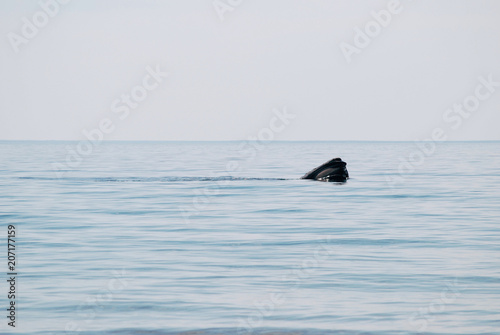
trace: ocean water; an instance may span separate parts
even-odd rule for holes
[[[0,142],[0,208],[2,227],[2,309],[0,334],[400,334],[500,334],[500,142],[457,142],[429,144],[422,150],[413,142],[275,142],[258,144],[242,142],[108,142],[91,148],[92,152],[78,157],[69,153],[77,148],[78,142]],[[16,226],[16,328],[7,325],[7,226]],[[351,178],[345,183],[327,183],[298,179],[306,172],[336,156],[346,161]]]

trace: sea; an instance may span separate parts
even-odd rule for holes
[[[0,141],[1,286],[0,334],[197,334],[307,334],[380,335],[409,334],[500,334],[500,142],[264,142],[252,141],[214,142],[114,142]],[[308,171],[337,156],[345,160],[351,178],[343,184],[299,179]]]

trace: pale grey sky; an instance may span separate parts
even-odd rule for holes
[[[379,1],[371,0],[165,0],[65,0],[1,0],[0,5],[0,140],[82,140],[82,131],[96,129],[102,121],[108,132],[102,135],[106,140],[244,140],[269,127],[274,115],[273,109],[285,109],[296,117],[272,136],[278,140],[419,140],[430,137],[434,128],[441,128],[449,140],[500,140],[500,87],[485,82],[500,82],[500,0],[400,0]],[[471,112],[446,109],[467,102]],[[371,38],[354,32],[371,28]],[[123,96],[133,94],[139,101],[125,102]],[[165,78],[161,75],[150,76],[158,68],[169,75]],[[341,48],[357,51],[346,58]],[[371,12],[380,13],[378,24]]]

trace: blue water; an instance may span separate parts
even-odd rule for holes
[[[92,147],[92,152],[70,160],[71,166],[66,165],[69,150],[76,150],[78,142],[0,142],[0,205],[2,228],[2,276],[7,277],[6,245],[7,225],[17,226],[17,317],[15,330],[7,325],[7,281],[0,286],[2,300],[0,333],[73,334],[72,329],[84,334],[425,334],[500,334],[500,142],[439,143],[424,153],[415,143],[317,142],[273,142],[256,146],[243,142],[150,142],[111,142]],[[298,179],[306,172],[337,155],[347,162],[351,178],[345,184],[327,183]],[[401,163],[411,158],[413,163]]]

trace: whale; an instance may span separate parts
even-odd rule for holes
[[[310,179],[319,181],[330,182],[345,182],[349,179],[349,175],[346,167],[347,163],[340,158],[334,158],[321,165],[306,173],[301,179]]]

